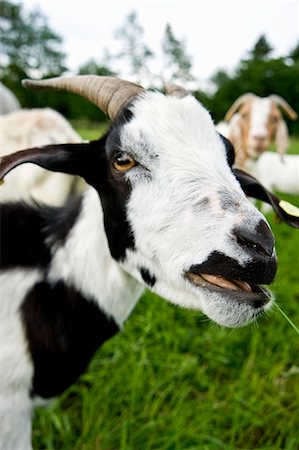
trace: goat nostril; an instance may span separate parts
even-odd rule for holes
[[[240,246],[244,247],[253,252],[258,253],[265,256],[270,256],[273,254],[274,246],[274,238],[272,232],[264,221],[260,221],[258,225],[253,232],[243,228],[238,228],[234,229],[237,242]]]

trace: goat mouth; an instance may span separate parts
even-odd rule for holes
[[[196,274],[192,272],[186,272],[186,276],[194,285],[204,287],[208,287],[211,285],[219,287],[223,289],[230,290],[239,291],[252,292],[252,288],[251,288],[250,284],[244,281],[234,280],[230,280],[225,278],[220,275],[202,274]]]
[[[198,274],[190,271],[185,273],[185,277],[193,286],[220,293],[231,300],[235,300],[238,302],[244,302],[256,308],[264,305],[270,301],[272,297],[270,291],[263,286],[254,284],[239,280],[230,280],[220,275],[204,274],[205,273]]]

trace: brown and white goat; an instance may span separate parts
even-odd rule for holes
[[[289,139],[287,126],[281,114],[280,108],[284,111],[289,118],[293,120],[297,119],[297,114],[283,98],[277,95],[272,95],[263,98],[251,93],[246,93],[238,98],[232,105],[227,112],[225,116],[225,120],[229,124],[224,132],[222,123],[218,129],[234,144],[236,155],[235,166],[241,168],[246,168],[246,160],[256,160],[262,153],[268,149],[271,142],[275,140],[276,149],[280,156],[284,154],[288,146]]]

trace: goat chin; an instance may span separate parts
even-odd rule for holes
[[[211,302],[209,302],[205,305],[204,310],[205,314],[218,324],[230,328],[236,328],[245,326],[252,322],[256,321],[260,315],[271,309],[274,299],[272,295],[271,296],[269,291],[265,296],[267,299],[265,303],[259,303],[260,297],[252,295],[252,304],[257,303],[254,308],[244,301],[243,295],[237,295],[234,300],[233,300],[226,296],[222,296],[218,294],[213,294],[211,297]],[[237,301],[237,305],[233,303]]]

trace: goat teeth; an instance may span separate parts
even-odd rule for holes
[[[193,273],[188,271],[187,276],[189,279],[191,281],[196,285],[204,286],[206,284],[201,276]]]
[[[241,288],[241,290],[245,291],[246,292],[252,292],[252,290],[250,286],[247,282],[235,280],[233,280],[234,283]]]
[[[219,275],[203,274],[197,274],[190,272],[187,275],[190,281],[192,281],[195,285],[204,287],[207,286],[207,283],[226,289],[237,291],[253,292],[250,286],[247,282],[236,280],[229,280]]]
[[[231,281],[218,275],[202,274],[201,273],[201,277],[205,280],[212,284],[220,287],[225,289],[236,290],[240,290],[241,288]]]

